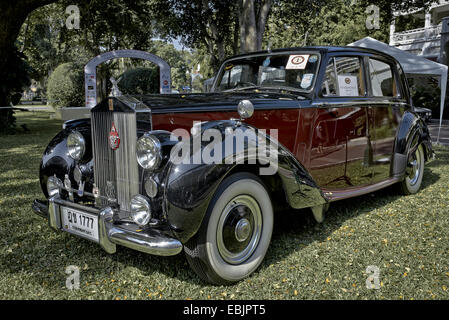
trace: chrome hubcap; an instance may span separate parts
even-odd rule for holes
[[[419,148],[413,155],[411,160],[408,165],[409,169],[409,174],[410,184],[414,186],[417,182],[420,176],[421,164],[421,158],[419,152]]]
[[[236,239],[240,242],[244,242],[249,237],[251,230],[250,222],[246,219],[244,218],[240,220],[239,220],[235,228],[235,235]]]
[[[256,249],[260,239],[262,230],[262,213],[258,203],[254,198],[248,195],[240,195],[231,200],[222,211],[218,224],[217,233],[217,245],[220,256],[228,263],[236,265],[242,263],[252,256]]]

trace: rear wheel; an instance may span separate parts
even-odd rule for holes
[[[424,172],[424,164],[425,162],[423,146],[419,145],[413,153],[409,157],[406,172],[406,176],[404,180],[399,185],[401,193],[407,195],[414,194],[418,192],[421,186]]]
[[[214,284],[229,284],[243,279],[255,271],[262,261],[267,251],[271,238],[273,226],[273,210],[270,197],[263,183],[257,176],[246,173],[237,173],[225,179],[219,187],[210,204],[206,215],[198,232],[184,247],[188,262],[194,271],[204,280]]]

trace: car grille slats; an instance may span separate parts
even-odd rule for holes
[[[137,137],[136,120],[136,112],[107,112],[103,111],[97,112],[92,111],[91,115],[94,168],[94,179],[102,197],[114,198],[116,199],[121,211],[130,211],[130,204],[131,198],[139,193],[138,166],[135,154]],[[120,142],[118,148],[115,150],[110,146],[109,137],[113,123],[117,131]],[[109,200],[102,198],[98,198],[97,205],[103,207],[109,204]]]

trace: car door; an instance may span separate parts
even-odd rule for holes
[[[369,101],[367,95],[366,77],[363,56],[346,54],[332,56],[328,61],[319,96],[313,103],[317,107],[311,149],[309,169],[314,179],[323,189],[338,190],[371,183],[372,173],[367,156],[372,148],[369,137],[369,116],[367,111]]]
[[[373,104],[371,106],[373,132],[372,136],[373,148],[372,164],[373,172],[373,184],[387,179],[391,176],[390,170],[394,147],[396,133],[403,111],[400,106],[401,97],[403,96],[399,82],[395,64],[383,58],[382,57],[367,57],[369,79]]]

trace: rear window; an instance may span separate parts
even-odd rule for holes
[[[373,93],[373,96],[378,97],[397,97],[399,94],[393,71],[391,65],[379,60],[370,58],[369,60],[370,76]]]

